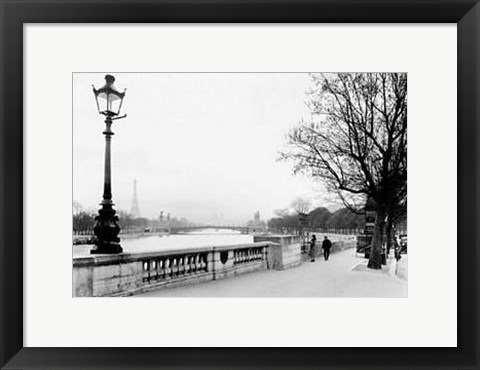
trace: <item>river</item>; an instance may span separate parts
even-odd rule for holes
[[[190,248],[212,246],[217,246],[253,243],[253,235],[243,234],[235,230],[211,229],[203,229],[182,234],[164,235],[153,235],[134,237],[134,238],[127,236],[121,239],[121,245],[125,253],[130,253],[152,251]],[[89,256],[93,245],[73,245],[73,256]]]

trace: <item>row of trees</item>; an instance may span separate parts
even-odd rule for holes
[[[180,227],[191,225],[189,221],[184,218],[181,219],[173,218],[167,221],[161,222],[157,219],[150,219],[142,217],[134,217],[129,213],[120,209],[117,213],[119,220],[119,225],[123,232],[143,230],[147,228],[158,228],[167,226],[171,228]],[[78,204],[74,205],[73,224],[73,232],[76,234],[93,234],[93,228],[95,224],[95,217],[99,214],[93,210],[87,211],[82,209]]]
[[[95,224],[95,218],[98,213],[93,211],[83,211],[73,215],[73,229],[74,233],[79,234],[93,234],[93,228]],[[151,220],[144,218],[136,218],[126,212],[122,211],[118,211],[117,214],[119,217],[119,224],[122,230],[126,230],[143,229],[151,226]]]
[[[364,229],[364,217],[345,208],[340,209],[332,213],[326,207],[319,207],[306,214],[308,222],[307,226],[311,229],[351,229]],[[299,221],[298,213],[294,211],[291,211],[287,213],[283,212],[276,217],[269,220],[268,223],[269,230],[276,231],[291,230],[299,231],[302,227]]]
[[[311,87],[307,104],[311,113],[307,120],[303,120],[289,132],[287,145],[280,158],[293,162],[295,172],[304,173],[323,183],[330,192],[335,194],[350,211],[361,214],[368,199],[375,204],[376,219],[368,268],[380,269],[382,248],[385,234],[389,245],[393,241],[392,229],[395,223],[406,216],[407,195],[407,73],[328,73],[324,74],[311,74]]]

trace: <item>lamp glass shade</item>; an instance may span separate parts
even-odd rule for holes
[[[96,100],[99,113],[109,116],[117,116],[120,112],[123,101],[126,92],[119,92],[113,84],[115,80],[113,76],[109,75],[105,75],[106,82],[104,86],[97,90],[98,89],[93,88]]]

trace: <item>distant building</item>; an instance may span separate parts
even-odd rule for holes
[[[250,221],[247,223],[247,227],[248,227],[250,232],[257,232],[262,233],[267,231],[267,226],[265,222],[261,220],[259,211],[254,212],[254,219]]]

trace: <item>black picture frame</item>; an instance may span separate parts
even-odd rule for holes
[[[0,272],[0,368],[5,369],[218,369],[394,369],[479,369],[479,195],[479,130],[480,6],[477,0],[382,0],[273,0],[248,1],[226,0],[196,0],[112,1],[0,0],[1,30],[1,94],[0,101],[1,175]],[[167,348],[37,348],[23,347],[23,182],[23,24],[28,23],[149,23],[153,22],[240,23],[352,23],[457,23],[458,131],[458,219],[458,346],[454,348]],[[372,330],[379,330],[376,323],[372,319]]]

